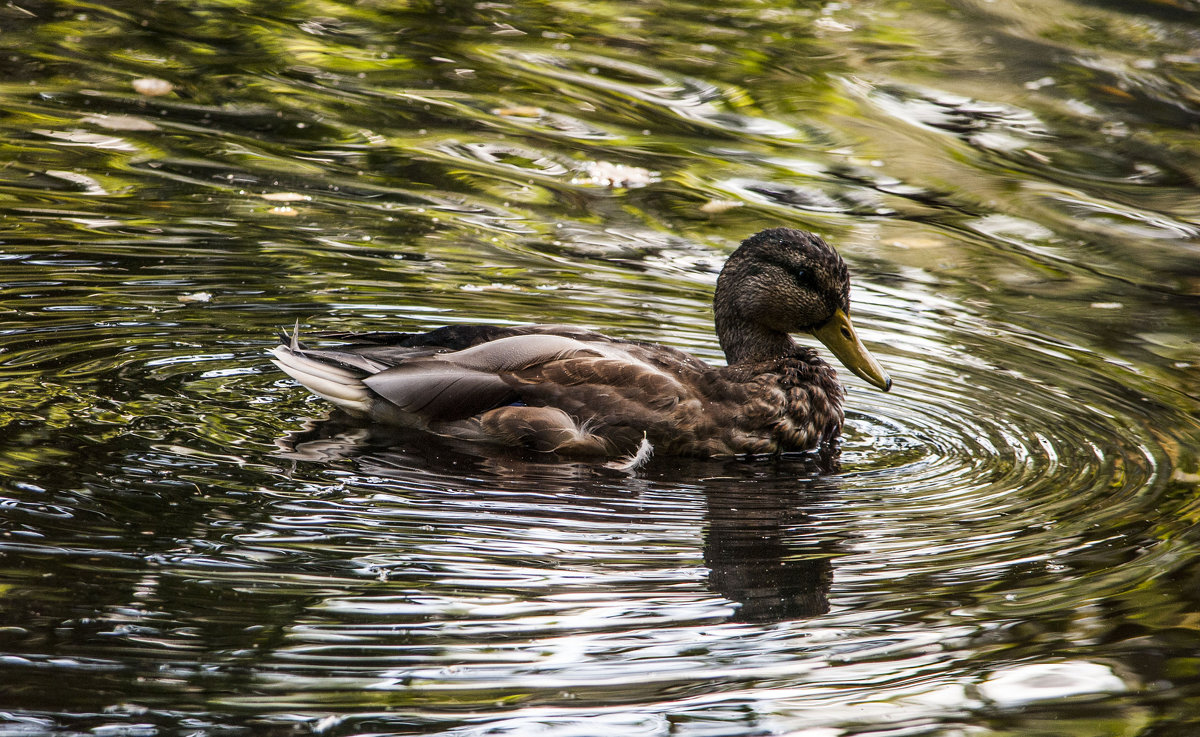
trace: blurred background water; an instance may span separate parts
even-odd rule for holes
[[[1200,730],[1200,4],[1187,0],[1130,3],[1046,0],[510,2],[8,0],[0,19],[0,734],[219,735],[235,734],[618,735],[1191,736]],[[504,458],[344,425],[265,360],[278,329],[422,329],[455,322],[567,322],[680,347],[719,362],[709,308],[716,270],[741,237],[776,224],[816,230],[836,244],[853,268],[855,324],[897,383],[886,396],[848,376],[848,427],[839,471],[821,474],[801,461],[699,463],[659,459],[634,477],[587,464]]]

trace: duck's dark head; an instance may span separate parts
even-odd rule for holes
[[[821,238],[809,232],[784,227],[763,231],[745,240],[729,258],[718,279],[714,303],[717,333],[728,361],[734,363],[772,359],[790,353],[794,347],[789,332],[810,332],[825,344],[846,367],[868,382],[885,391],[891,387],[890,378],[859,341],[849,318],[849,272],[841,256]]]

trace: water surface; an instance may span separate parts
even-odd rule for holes
[[[1200,140],[1200,10],[1191,3],[627,3],[79,3],[18,0],[0,9],[6,44],[0,74],[0,733],[19,734],[644,735],[1042,735],[1186,737],[1200,728],[1198,485],[1200,481]],[[854,271],[854,321],[897,385],[882,395],[851,376],[841,466],[825,471],[804,460],[654,463],[632,476],[592,464],[506,456],[348,425],[274,369],[264,356],[281,326],[318,330],[424,329],[455,322],[568,322],[676,346],[720,362],[709,307],[717,269],[743,236],[776,224],[817,230],[838,246]]]

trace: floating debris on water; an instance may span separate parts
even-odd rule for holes
[[[602,161],[594,161],[585,163],[583,175],[575,177],[571,182],[578,184],[588,184],[618,188],[628,188],[641,187],[658,181],[658,173],[641,167],[631,166]]]
[[[135,91],[142,95],[151,97],[162,96],[169,94],[174,91],[174,86],[169,82],[165,80],[157,78],[140,78],[133,81],[132,85]]]

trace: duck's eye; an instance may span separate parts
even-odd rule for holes
[[[797,283],[803,285],[809,285],[811,281],[811,275],[808,269],[803,267],[784,263],[779,266]]]
[[[809,269],[788,260],[781,260],[772,259],[767,262],[784,272],[784,274],[797,284],[808,287],[812,285],[812,275]]]

